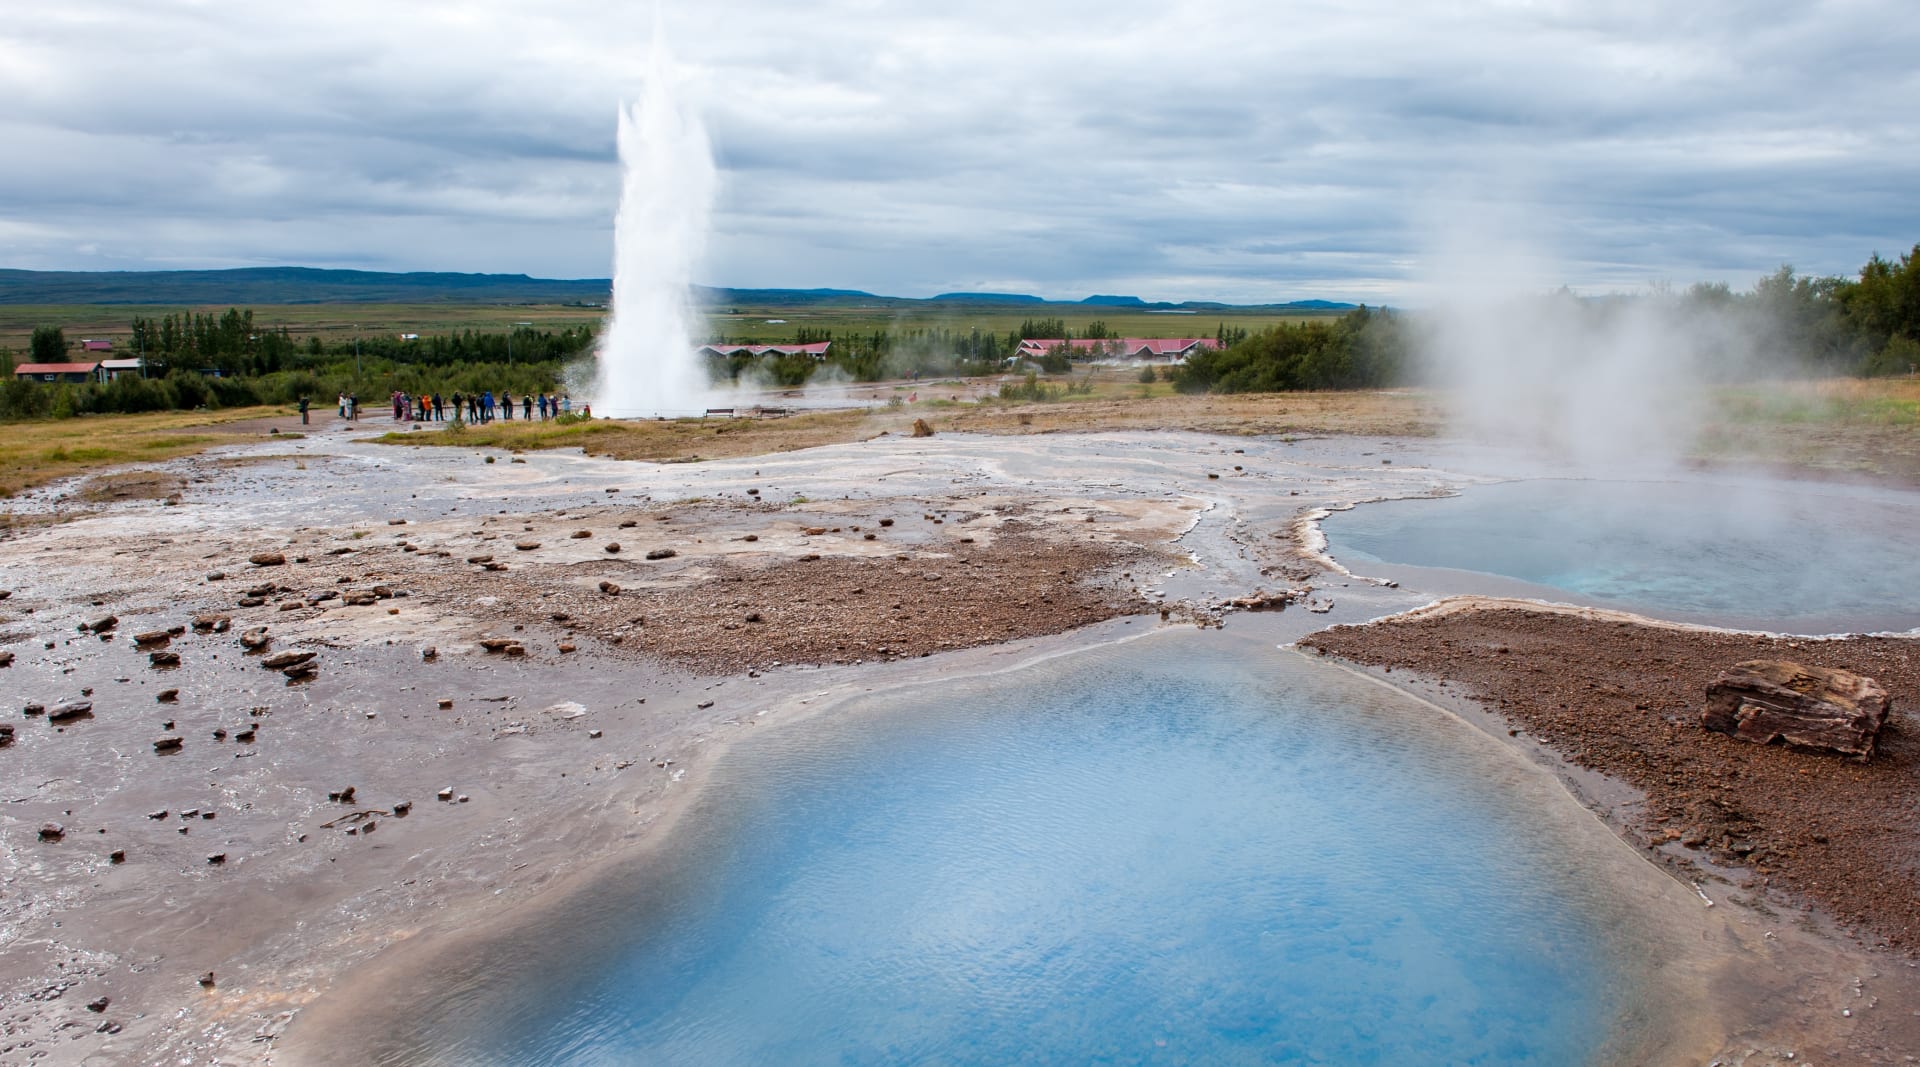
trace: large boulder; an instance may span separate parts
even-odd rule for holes
[[[1863,761],[1869,758],[1889,710],[1889,695],[1875,680],[1851,672],[1777,660],[1754,660],[1737,664],[1714,679],[1707,688],[1707,701],[1700,720],[1705,728],[1763,744],[1782,739],[1790,744],[1845,753]]]

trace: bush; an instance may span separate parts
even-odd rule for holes
[[[1152,384],[1158,380],[1158,376],[1155,369],[1152,365],[1147,365],[1142,368],[1137,377],[1138,381],[1143,384]]]

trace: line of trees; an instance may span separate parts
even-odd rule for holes
[[[1704,373],[1730,381],[1760,372],[1876,376],[1920,373],[1920,245],[1895,261],[1873,255],[1855,278],[1801,276],[1785,265],[1742,293],[1724,284],[1697,284],[1684,291],[1584,300],[1564,292],[1544,297],[1526,312],[1554,320],[1571,333],[1636,310],[1653,310],[1665,329],[1690,333],[1685,341]],[[1431,329],[1451,308],[1429,315],[1362,308],[1331,323],[1323,320],[1277,325],[1251,334],[1221,326],[1217,350],[1194,355],[1168,375],[1179,390],[1193,393],[1333,389],[1389,386],[1423,378],[1431,368],[1422,354]]]
[[[107,383],[52,384],[15,380],[11,354],[4,356],[5,381],[0,383],[0,419],[45,417],[294,403],[303,395],[329,408],[338,394],[358,394],[364,403],[381,403],[394,390],[423,394],[506,390],[516,393],[560,391],[566,364],[591,351],[595,334],[587,327],[570,327],[553,332],[521,327],[509,333],[463,332],[415,338],[386,334],[325,340],[315,334],[298,343],[284,328],[256,328],[251,310],[231,309],[221,315],[188,313],[134,321],[133,354],[145,360],[145,374],[124,374]],[[35,329],[31,349],[33,362],[70,362],[59,328]]]

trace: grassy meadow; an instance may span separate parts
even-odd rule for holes
[[[1006,335],[1027,319],[1062,318],[1076,333],[1094,321],[1103,321],[1113,335],[1144,337],[1213,336],[1220,324],[1254,331],[1276,323],[1339,315],[1335,312],[1222,311],[1193,314],[1150,314],[1141,311],[1070,304],[1016,304],[984,305],[881,302],[868,305],[731,306],[708,309],[707,329],[731,340],[770,343],[792,339],[798,329],[830,330],[837,336],[891,329],[943,328]],[[530,323],[539,331],[585,325],[599,329],[606,309],[572,305],[400,304],[251,305],[257,327],[276,331],[284,326],[297,342],[316,335],[329,344],[359,336],[510,331],[516,323]],[[219,314],[226,306],[122,305],[0,305],[0,348],[24,353],[35,326],[59,326],[71,342],[85,338],[114,340],[117,350],[130,347],[132,320],[188,311]]]

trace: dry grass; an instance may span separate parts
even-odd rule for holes
[[[213,413],[198,412],[87,416],[61,420],[34,420],[0,423],[0,498],[55,480],[112,466],[168,460],[204,451],[213,446],[254,439],[237,424],[280,413],[276,408],[244,408]]]
[[[1717,417],[1702,436],[1697,450],[1702,460],[1757,463],[1821,472],[1861,475],[1920,484],[1920,382],[1912,379],[1835,379],[1726,389],[1719,394]]]
[[[775,418],[697,419],[576,422],[564,425],[504,421],[431,433],[394,432],[377,438],[384,443],[533,450],[578,447],[590,455],[661,462],[686,462],[774,453],[865,439],[884,433],[908,433],[915,418],[926,418],[936,431],[1008,435],[1106,430],[1187,430],[1233,435],[1375,434],[1424,436],[1436,432],[1440,422],[1438,405],[1424,394],[1407,391],[1201,396],[1170,395],[1162,386],[1157,396],[1089,395],[1042,403],[929,401],[896,407],[811,413]]]

